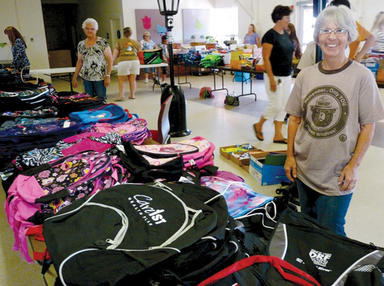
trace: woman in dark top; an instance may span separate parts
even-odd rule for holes
[[[285,116],[285,111],[284,109],[290,93],[291,86],[292,59],[294,50],[294,46],[286,30],[289,24],[291,11],[289,7],[279,5],[274,8],[272,15],[272,19],[275,24],[273,28],[266,32],[262,39],[262,52],[266,74],[264,78],[267,93],[269,98],[269,102],[259,122],[255,123],[253,126],[256,136],[260,141],[264,140],[262,129],[264,122],[269,119],[274,120],[275,132],[273,140],[274,143],[282,143],[286,144],[286,140],[281,131]]]
[[[13,60],[12,65],[16,70],[20,72],[23,70],[24,75],[29,73],[29,69],[30,63],[27,56],[25,51],[27,47],[25,42],[22,36],[19,31],[15,28],[11,26],[8,26],[4,31],[4,32],[8,37],[12,47],[12,52]]]

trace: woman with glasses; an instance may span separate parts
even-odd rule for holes
[[[371,48],[375,45],[375,38],[373,34],[372,34],[367,30],[357,21],[356,22],[356,27],[358,34],[356,39],[349,44],[349,48],[350,50],[349,54],[349,58],[360,62],[363,57],[369,50]],[[351,4],[350,6],[349,0],[333,0],[328,4],[331,6],[344,6],[349,8],[347,9],[351,9]],[[364,44],[358,52],[358,50],[361,42],[364,42]]]
[[[151,40],[151,36],[150,32],[146,31],[145,31],[143,35],[143,40],[141,40],[141,46],[143,51],[148,50],[152,50],[157,48],[157,46],[153,40]],[[153,77],[155,77],[155,68],[146,68],[144,69],[145,75],[145,83],[147,83],[149,82],[148,78],[148,74],[151,73],[152,73]]]
[[[351,14],[350,10],[342,6],[337,7],[331,6],[322,11],[316,21],[314,35],[314,39],[321,49],[323,54],[323,60],[317,64],[303,69],[297,77],[286,107],[289,118],[287,159],[285,165],[286,174],[291,181],[296,181],[299,192],[301,211],[311,216],[321,224],[327,226],[340,235],[345,235],[344,227],[346,215],[353,193],[356,189],[358,168],[371,142],[375,126],[375,122],[384,118],[384,108],[380,98],[380,94],[372,73],[361,64],[348,58],[345,53],[346,46],[357,38],[356,23]]]
[[[83,81],[85,92],[92,96],[96,96],[105,99],[106,97],[106,87],[108,87],[110,83],[110,77],[112,66],[112,53],[108,43],[105,39],[97,36],[98,24],[96,20],[92,18],[88,18],[83,22],[82,27],[87,38],[79,42],[78,47],[77,61],[75,71],[72,80],[72,84],[75,88],[78,86],[77,77],[79,73]]]

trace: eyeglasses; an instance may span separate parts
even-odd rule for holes
[[[347,31],[346,29],[342,28],[331,29],[327,28],[324,28],[319,30],[319,33],[323,35],[330,35],[332,32],[336,34],[337,35],[342,35],[346,33]]]

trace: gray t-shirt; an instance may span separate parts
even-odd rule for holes
[[[361,124],[373,123],[384,118],[384,110],[379,91],[372,73],[362,65],[354,61],[350,61],[339,70],[329,71],[322,69],[321,63],[303,69],[296,78],[295,84],[286,107],[286,113],[303,118],[296,134],[294,146],[298,174],[298,178],[311,188],[323,194],[334,196],[350,194],[353,190],[343,192],[339,190],[337,180],[341,172],[350,160],[355,149]]]

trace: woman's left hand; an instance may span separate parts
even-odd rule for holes
[[[338,179],[338,184],[341,191],[347,191],[352,189],[356,186],[357,178],[357,168],[348,164],[347,164],[342,171]]]
[[[106,76],[104,79],[104,86],[107,87],[109,86],[110,82],[110,76]]]

